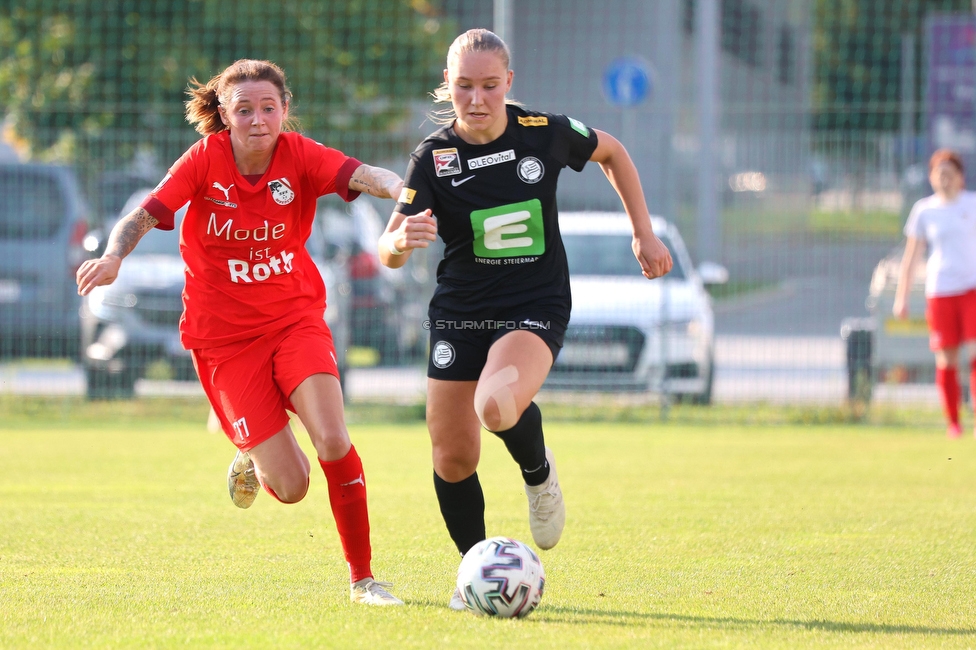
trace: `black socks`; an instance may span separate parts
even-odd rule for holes
[[[484,516],[485,504],[482,488],[476,472],[469,477],[457,483],[448,483],[434,472],[434,485],[441,512],[449,533],[462,557],[473,546],[486,538],[486,533]]]
[[[542,427],[542,418],[540,408],[532,401],[522,415],[518,422],[512,428],[498,432],[492,432],[503,441],[510,454],[520,467],[526,485],[533,486],[540,485],[548,479],[549,473],[549,466],[545,456],[545,445]]]
[[[456,483],[447,482],[434,472],[434,485],[441,513],[449,533],[462,557],[473,546],[486,538],[484,494],[476,472],[467,478]],[[532,401],[514,427],[494,434],[501,438],[513,459],[518,463],[525,483],[530,486],[540,485],[548,479],[550,471],[545,452],[541,413],[537,405]]]

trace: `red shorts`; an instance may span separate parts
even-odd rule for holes
[[[193,360],[204,390],[228,438],[242,451],[248,451],[283,429],[289,422],[288,410],[295,411],[289,397],[302,381],[314,374],[327,373],[339,377],[332,334],[321,316],[309,316],[279,331],[217,347],[191,350]]]
[[[949,348],[957,348],[964,342],[976,340],[976,290],[971,290],[963,294],[951,296],[931,297],[927,299],[926,317],[930,331],[930,348],[934,351]]]

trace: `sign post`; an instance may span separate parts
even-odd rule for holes
[[[636,127],[636,107],[650,97],[653,89],[653,79],[649,64],[639,57],[630,56],[616,58],[608,64],[604,71],[602,82],[603,95],[609,103],[622,108],[622,129],[621,136],[626,146],[633,144]]]

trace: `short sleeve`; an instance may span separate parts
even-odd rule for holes
[[[434,197],[432,189],[427,176],[424,172],[423,165],[424,156],[417,151],[412,156],[405,173],[403,187],[394,210],[407,216],[417,214],[429,208],[433,209]]]
[[[159,222],[156,227],[161,230],[173,230],[175,212],[195,196],[206,172],[206,161],[205,150],[209,140],[205,138],[196,143],[180,157],[143,203],[142,207]]]
[[[299,145],[303,150],[309,182],[318,196],[335,193],[348,202],[359,196],[359,192],[349,190],[348,186],[351,176],[362,163],[338,150],[326,146],[303,136],[299,136]]]
[[[550,154],[560,163],[578,172],[582,170],[594,152],[598,144],[598,139],[595,131],[576,119],[563,115],[552,115],[551,117],[555,130]]]
[[[345,161],[340,167],[336,175],[335,188],[335,192],[346,202],[350,202],[360,196],[361,192],[349,189],[349,183],[354,173],[363,163],[352,157],[347,157]]]
[[[925,200],[923,199],[914,204],[904,227],[904,233],[906,237],[917,239],[924,239],[925,235],[924,228],[922,221],[922,215],[925,209]]]

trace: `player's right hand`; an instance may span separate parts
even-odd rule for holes
[[[662,241],[654,233],[649,236],[635,236],[632,242],[632,249],[641,267],[642,273],[646,278],[651,279],[663,276],[670,272],[673,265],[673,261],[669,251]]]
[[[415,215],[406,216],[393,234],[394,238],[394,243],[397,249],[403,251],[419,248],[427,248],[431,242],[436,241],[437,233],[437,223],[429,208]]]
[[[87,296],[95,287],[110,284],[117,278],[122,259],[115,255],[104,255],[100,258],[87,260],[81,265],[76,274],[76,281],[78,285],[78,295]]]

